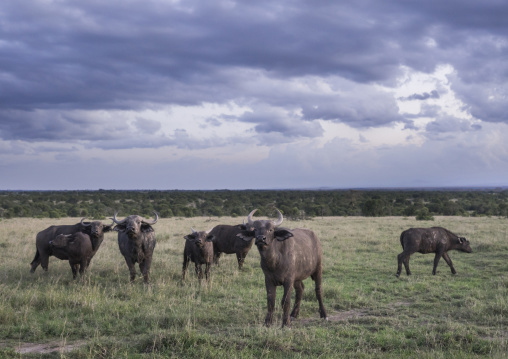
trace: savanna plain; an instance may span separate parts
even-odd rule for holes
[[[324,254],[323,295],[329,321],[320,319],[312,279],[307,279],[299,318],[292,321],[292,328],[281,328],[281,308],[282,286],[278,290],[274,324],[268,328],[264,326],[266,295],[259,254],[255,245],[248,254],[243,269],[238,271],[235,255],[222,255],[220,266],[213,267],[210,281],[198,281],[191,263],[185,282],[181,282],[184,236],[192,230],[208,230],[218,224],[239,224],[244,218],[218,217],[160,219],[154,226],[157,241],[151,271],[151,286],[144,285],[141,276],[130,285],[128,270],[118,248],[116,232],[106,233],[104,241],[85,274],[74,281],[68,263],[51,256],[48,273],[39,267],[33,275],[28,271],[35,252],[35,234],[52,224],[75,224],[80,218],[48,219],[15,218],[0,221],[0,357],[47,358],[383,358],[508,358],[508,219],[495,217],[436,217],[434,221],[417,221],[413,218],[393,217],[321,217],[300,221],[284,221],[288,228],[311,228],[321,240]],[[399,238],[401,232],[409,227],[442,226],[470,240],[473,253],[449,252],[458,274],[454,276],[442,258],[436,276],[431,275],[434,254],[414,254],[409,261],[413,275],[396,278],[397,255],[402,251]]]

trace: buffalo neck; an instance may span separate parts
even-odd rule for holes
[[[277,267],[280,261],[280,255],[281,251],[279,249],[281,243],[275,240],[270,244],[263,247],[263,249],[258,248],[261,258],[261,264],[265,266],[269,269],[273,269]]]

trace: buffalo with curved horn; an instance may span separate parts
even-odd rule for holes
[[[110,219],[117,225],[113,228],[118,232],[118,241],[120,252],[124,257],[130,272],[130,278],[131,284],[135,279],[136,275],[135,264],[138,263],[146,284],[148,284],[151,264],[154,250],[156,244],[154,228],[151,226],[158,222],[158,214],[154,212],[156,218],[152,221],[146,221],[143,217],[136,215],[131,215],[120,221],[116,218],[118,212],[115,212],[114,217]]]
[[[270,326],[273,319],[277,286],[284,286],[284,292],[282,300],[283,314],[282,326],[290,326],[291,322],[290,316],[290,309],[292,288],[295,288],[296,294],[295,303],[291,313],[291,317],[297,318],[300,310],[300,303],[303,296],[304,288],[303,280],[310,276],[315,281],[315,291],[319,306],[320,318],[328,318],[323,304],[321,287],[322,279],[322,250],[320,242],[316,235],[309,229],[288,229],[279,227],[283,221],[283,214],[277,208],[278,217],[277,221],[267,220],[253,220],[253,215],[258,209],[254,209],[247,217],[248,225],[254,228],[253,230],[244,230],[237,236],[247,241],[254,239],[261,257],[261,267],[265,276],[265,283],[267,294],[267,304],[268,310],[265,320],[265,325]]]
[[[45,271],[48,271],[49,257],[54,256],[62,260],[67,260],[68,257],[66,252],[53,247],[48,243],[61,234],[74,234],[78,232],[82,232],[90,236],[90,238],[92,245],[92,252],[89,258],[87,265],[88,266],[92,257],[95,255],[104,239],[104,233],[111,231],[113,228],[113,224],[109,225],[104,224],[100,221],[84,222],[85,218],[82,218],[80,222],[73,225],[65,225],[51,226],[39,232],[36,236],[36,253],[31,265],[31,270],[32,274],[40,264]]]

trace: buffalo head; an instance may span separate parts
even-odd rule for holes
[[[472,251],[471,246],[470,248],[470,243],[467,239],[463,237],[459,237],[458,240],[458,247],[457,249],[464,252],[471,253]]]
[[[197,231],[192,228],[191,227],[192,233],[183,237],[185,238],[185,239],[190,241],[200,248],[202,248],[205,244],[205,242],[213,242],[215,236],[208,233],[212,230],[206,231]]]
[[[95,238],[99,238],[102,234],[113,230],[113,223],[110,225],[106,225],[104,224],[100,221],[84,222],[84,218],[82,218],[80,224],[85,227],[85,232],[91,236],[89,237]]]
[[[156,223],[158,219],[158,213],[154,212],[156,218],[152,221],[146,221],[143,217],[136,215],[131,215],[127,217],[120,221],[116,218],[117,212],[115,212],[114,217],[111,218],[116,225],[113,229],[120,232],[124,232],[131,238],[137,237],[140,233],[153,232],[152,225]]]
[[[255,209],[247,216],[247,229],[236,235],[246,241],[249,241],[255,238],[255,243],[260,250],[266,246],[269,246],[275,238],[279,241],[283,241],[294,235],[288,230],[283,228],[277,228],[283,223],[283,215],[277,208],[278,218],[276,221],[268,220],[253,220],[253,216],[257,209]]]
[[[58,234],[53,240],[49,241],[50,246],[59,248],[63,248],[66,247],[69,241],[73,236],[73,234]]]

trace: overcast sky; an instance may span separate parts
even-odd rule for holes
[[[508,1],[504,0],[445,0],[407,1],[401,0],[283,1],[93,0],[1,0],[0,5],[0,189],[43,190],[102,189],[224,189],[485,186],[508,185]]]

